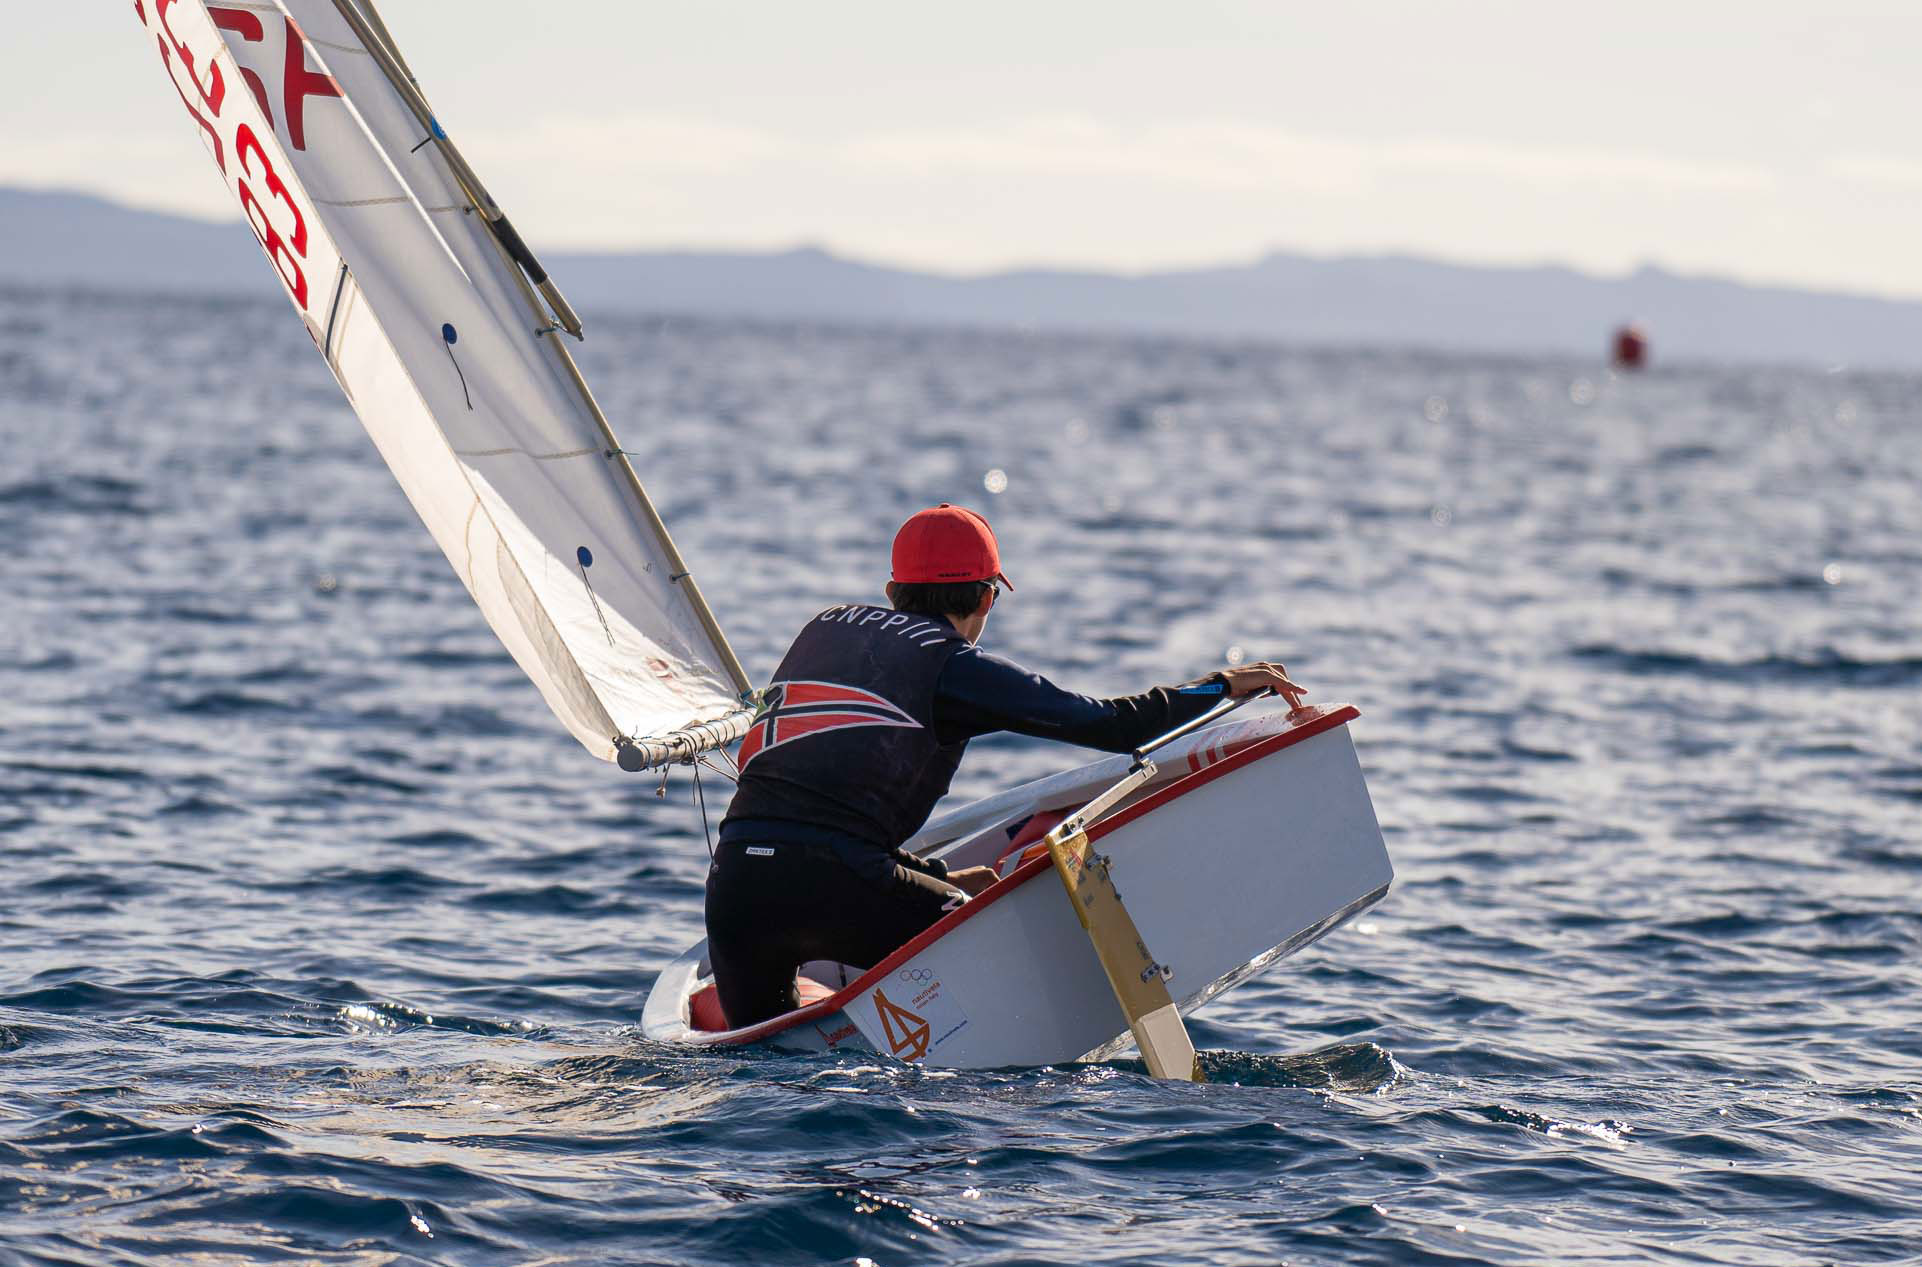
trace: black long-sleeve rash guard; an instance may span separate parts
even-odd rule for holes
[[[1101,699],[1075,694],[1009,661],[970,645],[953,652],[936,679],[932,715],[934,738],[945,746],[1002,730],[1114,752],[1128,752],[1171,729],[1199,717],[1227,697],[1226,680],[1218,673],[1185,685],[1157,687],[1136,696]],[[823,826],[787,821],[778,816],[737,818],[731,812],[721,829],[721,839],[823,843],[835,849],[849,866],[864,874],[896,864],[943,879],[948,869],[942,861],[917,857],[898,846],[890,850],[852,840]]]
[[[1103,700],[1071,693],[1009,661],[970,645],[952,655],[937,680],[933,716],[936,736],[944,745],[1002,730],[1114,752],[1128,752],[1166,731],[1202,715],[1226,696],[1226,683],[1219,673],[1186,685],[1155,688],[1138,695]]]

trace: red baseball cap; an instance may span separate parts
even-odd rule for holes
[[[898,583],[946,583],[998,580],[1012,592],[1013,586],[1002,572],[996,539],[986,520],[972,510],[943,503],[936,507],[920,511],[907,520],[894,538],[892,553],[892,579]]]

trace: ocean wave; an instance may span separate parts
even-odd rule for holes
[[[707,849],[683,771],[665,797],[585,755],[498,646],[283,306],[0,293],[0,327],[35,326],[31,346],[0,348],[0,406],[22,464],[0,479],[0,510],[16,559],[0,629],[0,1260],[161,1267],[183,1262],[1153,1264],[1891,1261],[1922,1238],[1907,1177],[1922,1170],[1915,807],[1922,790],[1914,595],[1922,590],[1922,467],[1905,378],[1679,368],[1611,380],[1576,362],[682,320],[601,320],[579,354],[751,674],[765,677],[797,627],[827,602],[875,594],[900,517],[942,499],[989,514],[1021,592],[1000,602],[983,643],[1080,691],[1112,696],[1276,654],[1315,694],[1361,706],[1352,731],[1399,874],[1382,905],[1192,1015],[1207,1085],[1157,1083],[1139,1060],[976,1071],[925,1069],[871,1054],[692,1049],[644,1041],[634,1026],[656,973],[699,936]],[[980,795],[1083,759],[1040,741],[977,740],[957,785]],[[1777,424],[1848,407],[1856,423],[1802,435]],[[1016,981],[986,1006],[1057,1006]],[[1274,823],[1278,850],[1313,804]]]
[[[1922,656],[1900,656],[1885,658],[1858,658],[1828,649],[1808,656],[1772,655],[1740,660],[1718,658],[1678,652],[1631,651],[1605,644],[1587,644],[1573,648],[1571,655],[1617,672],[1636,675],[1673,675],[1747,684],[1780,683],[1866,687],[1909,686],[1922,681]]]

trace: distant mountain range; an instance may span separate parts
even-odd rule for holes
[[[1319,345],[1390,345],[1487,352],[1601,356],[1612,328],[1634,318],[1649,330],[1655,362],[1699,360],[1922,368],[1922,303],[1685,277],[1649,267],[1623,278],[1598,277],[1559,267],[1479,267],[1397,256],[1319,258],[1276,252],[1250,264],[1124,276],[1084,271],[1020,270],[960,279],[880,266],[805,248],[778,252],[637,251],[617,254],[541,251],[543,259],[576,307],[589,310],[716,316],[1242,337]],[[137,210],[87,195],[0,188],[0,285],[268,295],[277,290],[271,273],[244,227]]]

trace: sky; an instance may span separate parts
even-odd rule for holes
[[[1032,264],[1130,271],[1241,262],[1275,249],[1322,255],[1404,252],[1469,263],[1562,263],[1609,275],[1646,265],[1752,281],[1922,298],[1921,3],[1646,0],[1353,0],[1341,5],[1280,0],[977,0],[953,6],[855,1],[673,4],[612,0],[381,0],[380,9],[445,125],[536,249],[642,247],[769,248],[811,244],[882,262],[961,274]],[[228,219],[236,214],[126,0],[18,4],[0,59],[0,184],[93,191],[136,205]]]

